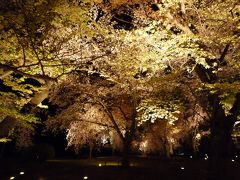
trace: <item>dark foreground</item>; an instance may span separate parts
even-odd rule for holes
[[[43,162],[31,162],[12,160],[1,160],[0,167],[0,180],[8,180],[14,177],[14,179],[35,180],[79,180],[83,179],[94,180],[206,180],[208,175],[207,171],[208,169],[208,165],[207,160],[198,159],[198,160],[183,158],[162,159],[152,158],[135,158],[131,160],[131,167],[125,169],[120,167],[120,159],[115,157],[116,158],[98,158],[91,160],[70,160],[62,159],[50,160]],[[221,170],[221,179],[226,180],[240,180],[240,161],[236,159],[234,162],[230,159],[225,162],[223,167]]]

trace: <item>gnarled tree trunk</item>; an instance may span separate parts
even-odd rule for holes
[[[233,145],[232,138],[231,136],[234,124],[237,120],[237,117],[239,113],[240,107],[240,93],[236,94],[236,99],[231,110],[230,111],[230,115],[226,115],[220,103],[220,99],[218,95],[217,94],[213,95],[213,109],[211,121],[211,145],[210,164],[209,169],[210,167],[209,179],[214,180],[221,179],[222,176],[223,178],[224,168],[224,159],[231,156],[232,155]]]

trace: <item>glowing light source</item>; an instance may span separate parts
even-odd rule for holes
[[[171,143],[174,143],[176,141],[172,138],[168,138]]]
[[[26,174],[22,171],[18,174],[22,175]]]
[[[88,179],[88,176],[84,176],[83,179]]]
[[[208,158],[208,154],[205,154],[205,158],[203,159],[207,160]]]
[[[107,136],[105,135],[104,134],[101,138],[102,143],[104,146],[107,142],[108,144]]]
[[[235,157],[238,158],[237,154]]]
[[[145,152],[147,148],[148,142],[146,139],[145,141],[141,142],[139,149],[140,151]]]
[[[194,158],[192,157],[194,156],[190,156],[190,159]]]
[[[197,133],[195,138],[197,139],[201,139],[201,134],[199,133]]]
[[[47,180],[43,177],[39,177],[38,180]]]
[[[16,178],[13,176],[9,178],[11,179],[9,180],[12,180]]]
[[[101,167],[103,165],[101,163],[97,166]]]
[[[186,168],[182,167],[181,166],[181,170],[184,170]]]
[[[233,159],[230,161],[235,162],[235,160]]]

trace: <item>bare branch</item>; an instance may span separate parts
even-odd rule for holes
[[[96,124],[101,126],[115,129],[115,127],[113,126],[102,123],[93,121],[85,120],[80,119],[76,121],[88,122],[86,123],[89,123]]]

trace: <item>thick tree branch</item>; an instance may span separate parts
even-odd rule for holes
[[[2,79],[13,73],[13,71],[9,70],[8,70],[5,72],[1,75],[0,74],[0,79]]]
[[[185,0],[181,0],[180,2],[181,6],[181,10],[184,15],[186,13]]]
[[[189,84],[185,82],[185,83],[187,86],[190,92],[195,99],[196,102],[200,102],[199,103],[204,110],[206,114],[208,119],[210,119],[210,115],[207,109],[204,104],[203,104],[199,101],[199,97],[197,97],[197,96],[194,92],[190,85]],[[194,109],[195,113],[197,113],[199,115],[204,119],[207,119],[203,117],[199,114],[201,113],[198,113],[197,110],[196,112],[194,107]]]
[[[219,62],[222,64],[226,65],[225,56],[226,56],[230,46],[230,44],[227,44],[224,49],[219,59]]]
[[[128,119],[122,108],[119,106],[118,107],[124,118],[127,123],[127,121]]]
[[[112,122],[114,126],[114,128],[117,132],[118,133],[120,138],[121,138],[122,142],[125,142],[125,139],[121,131],[118,126],[117,122],[116,122],[114,117],[111,111],[109,111],[109,109],[100,101],[97,102],[102,106],[102,107],[109,117]]]
[[[178,19],[174,17],[171,13],[167,13],[167,17],[171,20],[172,20],[173,24],[174,24],[180,29],[186,33],[189,34],[193,34],[193,33],[188,26],[184,25],[178,21]]]
[[[211,83],[211,84],[216,82],[218,79],[217,75],[213,73],[211,69],[208,69],[203,66],[204,65],[198,64],[197,63],[195,70],[201,81],[205,83]],[[225,58],[229,49],[230,45],[231,44],[227,44],[224,49],[222,53],[221,54],[220,58],[217,60],[219,61],[221,65],[226,65],[226,63]]]
[[[231,116],[237,118],[237,117],[240,113],[240,93],[237,93],[235,102],[234,103],[232,108],[231,108],[229,112],[231,113]]]
[[[211,84],[216,82],[217,81],[217,77],[216,74],[213,73],[210,69],[206,69],[203,65],[199,64],[197,64],[195,68],[195,71],[202,82],[206,83],[210,83]]]
[[[31,78],[42,81],[52,81],[56,82],[58,80],[55,78],[53,78],[46,75],[34,74],[30,74],[23,72],[19,70],[18,69],[17,67],[13,67],[8,65],[0,64],[0,68],[7,71],[12,71],[18,74]],[[0,80],[1,79],[4,77],[0,76]]]

